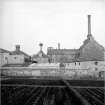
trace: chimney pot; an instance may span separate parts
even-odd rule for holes
[[[39,44],[40,48],[40,51],[42,51],[43,43],[41,43]]]

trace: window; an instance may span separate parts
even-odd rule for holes
[[[76,66],[76,61],[75,64]]]
[[[77,57],[80,57],[80,53],[79,54],[78,52]]]
[[[6,60],[9,58],[5,57],[5,61]]]
[[[96,62],[94,62],[95,65],[99,65],[98,64],[97,60]]]
[[[16,59],[16,57],[13,58]]]
[[[96,72],[98,69],[99,68],[95,68]]]

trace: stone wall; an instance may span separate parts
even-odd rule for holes
[[[9,61],[8,57],[9,59],[9,53],[0,53],[0,66],[2,66],[6,64],[8,64]]]
[[[24,55],[11,55],[8,53],[0,53],[0,66],[2,66],[6,64],[23,64],[24,62]]]
[[[98,71],[105,71],[105,61],[87,61],[83,62],[77,62],[69,63],[65,63],[65,68],[69,69],[80,70],[87,70],[85,69],[89,70],[91,70],[95,71],[93,70]]]
[[[48,63],[48,58],[40,57],[36,57],[38,58],[33,58],[33,60],[38,62],[39,63]]]
[[[24,55],[10,55],[8,59],[9,59],[8,64],[23,64],[24,62]]]

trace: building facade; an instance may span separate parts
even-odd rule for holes
[[[29,59],[30,56],[22,51],[20,49],[20,45],[16,45],[16,47],[15,51],[9,51],[2,49],[0,49],[0,66],[8,65],[13,64],[24,64],[27,59]]]
[[[32,56],[32,61],[38,63],[48,63],[49,62],[49,58],[48,57],[42,50],[43,44],[41,43],[39,44],[40,48],[40,51],[36,54]]]
[[[12,64],[12,62],[16,63],[20,63],[21,64],[26,62],[30,57],[29,55],[24,52],[20,50],[20,45],[16,45],[15,51],[11,51],[10,55],[11,55],[10,59],[12,60],[10,60]]]
[[[75,60],[76,51],[78,50],[74,49],[58,49],[48,48],[47,53],[47,54],[49,57],[49,61],[54,63],[63,62],[71,62]]]
[[[10,52],[8,50],[0,49],[0,67],[4,65],[9,63],[9,56]]]
[[[105,59],[105,52],[104,47],[99,44],[93,37],[91,33],[91,17],[92,16],[88,15],[88,33],[87,38],[84,42],[82,46],[81,45],[79,49],[60,49],[60,44],[58,44],[58,49],[55,49],[51,47],[49,47],[47,51],[47,55],[48,55],[51,62],[57,62],[55,63],[59,62],[68,63],[76,61],[83,61],[81,62],[86,61],[104,61]]]
[[[83,44],[79,49],[77,55],[77,59],[79,59],[81,61],[95,61],[93,60],[99,61],[103,61],[104,59],[104,47],[100,45],[97,41],[96,42],[91,34],[90,36],[88,36],[86,40],[85,40]]]

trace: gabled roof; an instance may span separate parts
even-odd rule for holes
[[[103,52],[104,51],[104,47],[101,45],[95,40],[94,39],[92,36],[91,37],[86,39],[83,44],[84,45],[80,46],[79,50],[76,55],[76,59],[80,61],[94,61],[95,59],[95,61],[99,60],[103,60],[103,57],[102,59],[103,53],[102,55]],[[88,55],[88,57],[86,53],[84,53],[84,49],[87,48],[89,52],[89,50],[90,50],[91,54]],[[95,49],[99,49],[101,52],[102,50],[102,53],[99,53],[97,56],[97,52],[94,52],[94,50]],[[94,49],[89,49],[90,47],[88,46],[90,45],[93,46]],[[91,51],[91,50],[93,50],[93,54]],[[84,55],[85,55],[85,56],[84,57]],[[99,55],[100,55],[100,56],[99,57]],[[89,45],[88,45],[88,44],[89,44]],[[97,51],[97,50],[96,50],[96,51]]]
[[[92,35],[90,40],[88,37],[84,42],[82,46],[80,46],[79,50],[85,47],[88,43],[92,42],[92,41],[98,45],[103,48],[104,51],[104,47],[97,42],[93,37]]]
[[[0,53],[8,53],[12,55],[24,55],[28,57],[30,56],[22,51],[10,51],[0,48]]]
[[[29,55],[22,51],[11,51],[11,53],[9,54],[14,55],[24,55],[29,57]]]
[[[43,51],[39,51],[37,54],[33,55],[33,58],[37,58],[41,56],[40,55],[41,53],[42,56],[41,57],[45,58],[49,58],[48,57]]]
[[[10,53],[10,51],[0,48],[0,53]]]

